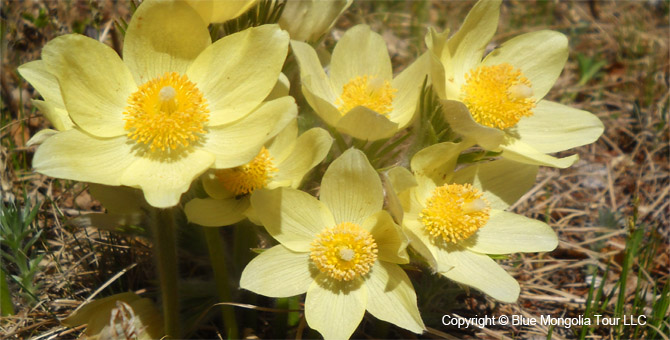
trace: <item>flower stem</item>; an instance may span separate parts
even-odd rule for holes
[[[168,338],[181,338],[180,327],[178,291],[178,269],[176,239],[176,227],[173,209],[153,209],[150,223],[152,230],[154,241],[154,254],[156,259],[160,283],[163,307],[164,329]]]
[[[214,273],[218,295],[221,302],[232,302],[228,278],[228,272],[226,264],[226,260],[223,241],[220,236],[219,228],[203,227],[208,248],[211,263]],[[239,337],[235,314],[232,306],[222,306],[223,319],[227,332],[227,339],[235,339]]]

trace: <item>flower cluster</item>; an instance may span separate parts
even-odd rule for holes
[[[144,216],[151,209],[176,207],[192,223],[209,228],[239,224],[246,220],[263,227],[276,242],[245,265],[238,286],[269,297],[290,297],[305,293],[304,316],[307,324],[327,338],[350,338],[366,313],[417,334],[425,331],[412,281],[401,265],[427,263],[426,271],[474,288],[504,303],[518,300],[520,285],[490,255],[550,251],[558,245],[557,235],[548,224],[505,211],[534,185],[538,166],[569,167],[578,157],[557,158],[548,154],[594,142],[604,130],[600,120],[590,113],[544,99],[564,67],[568,54],[567,37],[556,31],[533,32],[514,37],[486,55],[485,50],[498,26],[500,1],[478,1],[455,34],[429,29],[426,39],[427,51],[395,76],[384,38],[366,25],[352,26],[337,42],[330,56],[318,42],[352,1],[306,1],[282,3],[270,1],[146,1],[137,8],[125,32],[123,58],[102,42],[77,34],[58,36],[43,48],[42,59],[22,65],[18,70],[45,99],[32,102],[55,127],[36,134],[30,144],[39,144],[32,163],[36,171],[49,176],[91,183],[91,190],[107,206],[109,219],[98,215],[77,218],[80,223],[101,223],[111,230],[118,224],[147,224],[162,213]],[[253,25],[217,38],[208,27],[269,6],[286,6],[273,23]],[[433,110],[448,124],[449,139],[406,138],[436,132],[425,112]],[[132,313],[130,306],[141,299],[133,294],[128,303],[104,300],[96,304],[115,307],[120,320]],[[177,338],[174,314],[165,310],[165,333]],[[301,113],[288,89],[299,81],[292,95],[305,97]],[[426,108],[426,97],[436,97],[436,106]],[[162,331],[154,326],[145,330],[152,336]],[[310,108],[323,123],[307,117]],[[318,187],[318,199],[307,192]]]

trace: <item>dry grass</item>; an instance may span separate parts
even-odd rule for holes
[[[596,143],[575,150],[581,160],[568,170],[541,168],[535,187],[514,206],[515,212],[546,221],[558,232],[560,243],[556,250],[547,254],[526,254],[514,256],[505,262],[522,287],[521,297],[516,304],[498,304],[475,292],[454,296],[455,306],[432,305],[439,312],[455,311],[465,318],[480,315],[575,316],[583,314],[590,283],[589,269],[612,267],[604,287],[612,287],[619,278],[629,219],[637,213],[637,224],[649,229],[648,238],[659,238],[660,246],[651,269],[643,276],[645,283],[663,286],[668,281],[669,259],[670,176],[668,112],[670,108],[669,87],[670,62],[668,2],[650,1],[541,2],[509,1],[503,5],[500,28],[494,42],[499,43],[517,34],[547,28],[565,32],[570,40],[571,53],[567,66],[548,98],[595,113],[605,123],[605,134]],[[34,149],[25,146],[26,140],[47,125],[28,100],[38,95],[17,75],[16,66],[37,58],[44,44],[55,36],[74,31],[100,38],[118,48],[119,42],[113,32],[113,19],[130,17],[127,4],[109,1],[83,2],[2,2],[2,117],[0,158],[2,201],[23,200],[23,192],[29,200],[42,203],[37,223],[44,231],[43,240],[34,246],[35,251],[47,253],[37,277],[43,284],[37,306],[24,306],[18,296],[14,301],[18,314],[0,319],[0,332],[3,338],[50,338],[77,337],[82,329],[66,329],[57,322],[83,302],[89,300],[105,287],[109,293],[153,287],[149,244],[142,238],[74,227],[64,223],[67,219],[85,212],[102,210],[100,205],[89,196],[84,185],[50,178],[31,172],[30,162]],[[346,28],[358,23],[368,23],[386,38],[397,70],[404,67],[423,50],[424,23],[443,28],[457,29],[472,4],[464,2],[361,2],[356,3],[337,24],[332,37],[339,37]],[[433,330],[425,337],[474,337],[478,338],[545,337],[548,330],[545,326],[458,330],[426,322]],[[578,56],[603,64],[593,78],[582,84]],[[556,327],[553,331],[554,338],[574,338],[575,332]],[[594,334],[607,338],[612,337],[613,328],[601,327]],[[268,336],[259,327],[251,333]],[[331,47],[334,40],[331,36],[325,43]],[[391,333],[397,336],[411,336],[407,333]],[[215,332],[205,331],[206,336],[214,336]]]

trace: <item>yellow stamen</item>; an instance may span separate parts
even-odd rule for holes
[[[345,222],[334,227],[323,230],[311,244],[311,250],[310,257],[318,269],[332,278],[341,281],[350,281],[358,276],[367,274],[370,270],[377,258],[377,245],[373,237],[368,231],[353,223]]]
[[[490,210],[489,204],[483,196],[481,192],[469,184],[446,184],[433,190],[432,196],[426,201],[426,207],[420,212],[420,220],[428,232],[434,239],[439,237],[447,242],[454,243],[467,239],[471,236],[480,228],[486,224],[489,218]]]
[[[530,81],[524,77],[520,70],[507,63],[497,65],[491,66],[481,66],[469,72],[465,78],[465,82],[461,90],[461,99],[468,108],[475,121],[483,125],[500,129],[505,129],[516,125],[522,117],[532,116],[532,109],[536,106]]]
[[[128,99],[129,105],[124,113],[126,122],[124,127],[128,132],[128,137],[140,143],[147,144],[151,151],[159,150],[164,151],[169,149],[174,150],[180,147],[186,147],[191,143],[198,141],[205,132],[205,125],[208,120],[208,114],[207,103],[199,89],[184,75],[172,72],[147,82],[139,87]]]
[[[274,172],[279,171],[273,164],[273,159],[266,148],[262,147],[261,151],[250,163],[234,168],[217,170],[215,174],[225,188],[236,195],[250,194],[255,190],[265,187],[268,182],[272,177]]]
[[[387,116],[393,109],[392,103],[397,89],[392,88],[390,82],[376,77],[370,77],[366,75],[362,77],[359,76],[351,80],[343,86],[342,94],[336,103],[341,114],[344,115],[357,106],[363,106],[380,114]]]

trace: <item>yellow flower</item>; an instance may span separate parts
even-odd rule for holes
[[[320,128],[314,128],[307,131],[298,137],[298,122],[294,121],[263,148],[251,162],[235,168],[214,170],[208,172],[202,178],[203,185],[210,198],[201,199],[197,198],[188,202],[185,207],[185,212],[189,221],[205,226],[221,226],[230,225],[240,221],[247,217],[256,222],[255,214],[250,207],[250,196],[252,192],[262,188],[272,189],[284,186],[297,188],[306,174],[326,157],[332,144],[332,139],[326,131]]]
[[[114,295],[90,302],[77,310],[70,316],[62,320],[63,324],[69,327],[74,327],[87,324],[86,335],[89,339],[95,340],[100,339],[137,339],[142,340],[159,339],[164,336],[161,315],[149,298],[142,298],[131,292]]]
[[[205,23],[209,24],[212,23],[222,23],[234,19],[238,17],[250,9],[256,4],[258,0],[187,0],[187,3],[195,9],[201,17]]]
[[[212,44],[205,24],[197,13],[184,3],[151,1],[142,4],[131,19],[124,42],[123,61],[111,48],[92,39],[74,34],[58,37],[45,45],[41,61],[24,65],[19,69],[24,75],[35,71],[43,76],[28,76],[38,90],[43,89],[46,102],[68,113],[74,127],[49,136],[38,149],[33,160],[33,166],[37,171],[50,176],[115,186],[124,185],[141,189],[150,204],[157,207],[169,207],[178,203],[180,195],[187,190],[191,182],[208,168],[228,168],[245,164],[255,157],[264,143],[278,132],[295,117],[297,109],[293,99],[288,97],[263,102],[276,83],[288,49],[288,35],[275,25],[256,27],[226,37]],[[50,86],[56,79],[59,89]]]
[[[448,32],[438,33],[431,29],[426,38],[433,63],[431,73],[433,84],[441,98],[447,120],[454,131],[490,150],[501,151],[503,157],[519,162],[565,168],[577,161],[577,155],[559,159],[546,154],[565,150],[594,142],[603,133],[603,125],[597,117],[590,113],[543,99],[561,73],[568,56],[568,39],[560,32],[545,30],[520,35],[506,42],[482,59],[485,49],[495,32],[498,24],[500,1],[481,0],[473,7],[459,31],[447,40]]]
[[[317,42],[332,26],[336,20],[353,2],[353,0],[305,0],[301,1],[287,1],[279,21],[279,26],[289,32],[291,39],[301,41],[312,43]]]
[[[429,67],[429,57],[424,55],[393,79],[390,58],[384,41],[381,36],[373,32],[365,25],[358,25],[348,30],[334,48],[331,60],[329,75],[326,75],[314,49],[308,44],[293,40],[290,45],[300,67],[303,94],[310,105],[322,119],[339,131],[359,139],[371,141],[388,138],[411,123],[414,116],[421,87]]]
[[[411,160],[412,174],[404,168],[396,167],[389,171],[388,175],[403,210],[402,224],[412,247],[427,260],[436,272],[459,283],[474,287],[503,302],[513,302],[517,300],[520,288],[517,282],[486,254],[507,254],[517,252],[551,251],[558,245],[557,236],[547,224],[512,213],[504,211],[534,185],[537,166],[502,159],[491,162],[469,166],[454,172],[457,158],[463,148],[463,144],[442,143],[433,145],[417,153]]]
[[[251,261],[243,271],[239,286],[257,293],[272,297],[287,297],[307,293],[305,303],[305,317],[310,327],[317,330],[327,339],[341,339],[350,337],[362,319],[366,310],[379,319],[392,323],[416,333],[421,333],[424,329],[416,303],[416,296],[409,278],[397,264],[409,262],[406,250],[407,242],[388,213],[382,210],[384,200],[381,180],[362,152],[352,149],[347,151],[330,165],[323,178],[319,200],[303,192],[289,188],[255,191],[252,196],[251,202],[265,228],[280,244],[265,251]]]

